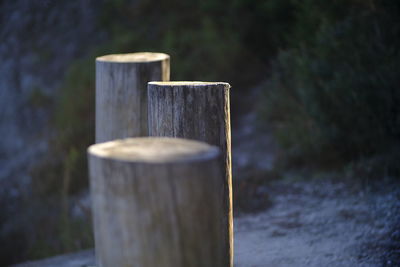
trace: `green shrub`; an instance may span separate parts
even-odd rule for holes
[[[94,143],[94,70],[93,57],[89,56],[87,60],[80,60],[71,65],[65,77],[65,81],[61,89],[61,94],[55,103],[56,108],[52,123],[55,129],[55,133],[49,144],[50,150],[45,158],[31,170],[32,182],[32,191],[28,197],[30,199],[21,203],[19,208],[24,216],[18,220],[28,220],[36,230],[32,232],[20,225],[15,226],[21,235],[29,241],[25,243],[25,248],[19,253],[24,253],[23,257],[30,259],[35,259],[89,248],[93,246],[93,240],[90,216],[82,217],[76,217],[71,214],[74,202],[76,206],[76,196],[86,190],[88,186],[86,152],[87,146]],[[45,223],[47,227],[40,227]],[[41,211],[37,212],[39,206]]]
[[[338,162],[384,153],[399,145],[400,129],[400,92],[399,88],[400,80],[400,23],[398,19],[398,8],[385,8],[394,1],[376,1],[373,10],[369,7],[359,10],[357,14],[351,11],[341,12],[335,19],[322,21],[314,30],[308,29],[309,37],[301,38],[305,33],[298,33],[298,45],[293,45],[291,49],[280,52],[274,64],[270,83],[266,92],[264,114],[267,119],[273,122],[275,134],[287,151],[286,155],[290,160],[303,161],[310,159],[327,163]],[[324,19],[330,16],[321,13]],[[344,17],[342,13],[348,13]]]

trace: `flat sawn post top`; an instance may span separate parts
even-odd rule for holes
[[[209,86],[222,86],[226,88],[231,88],[230,84],[225,82],[213,82],[195,81],[152,81],[147,84],[150,86],[155,85],[153,86],[158,86],[162,87],[163,86],[170,87],[175,86],[190,87]]]
[[[112,54],[101,56],[96,58],[96,62],[122,63],[141,63],[154,62],[168,60],[171,58],[168,54],[155,52],[137,52],[135,53],[116,54]]]
[[[165,163],[173,163],[184,162],[203,161],[215,159],[219,156],[220,152],[216,146],[212,146],[203,142],[179,138],[157,137],[139,137],[137,138],[130,138],[115,140],[107,142],[95,144],[88,148],[88,154],[95,157],[109,160],[130,162],[135,163],[148,163],[152,164]]]

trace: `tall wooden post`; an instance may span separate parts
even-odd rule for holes
[[[229,95],[230,85],[227,83],[213,82],[150,82],[148,86],[148,109],[149,136],[159,136],[178,137],[203,141],[219,147],[222,152],[222,157],[220,163],[224,171],[224,189],[222,193],[224,204],[224,211],[225,215],[222,227],[225,250],[224,251],[225,266],[233,266],[233,228],[232,195],[231,155],[230,116]]]
[[[223,248],[220,225],[224,216],[222,207],[221,194],[223,186],[219,161],[219,148],[200,142],[174,138],[154,138],[144,137],[112,141],[91,146],[88,150],[91,194],[94,221],[96,256],[100,267],[154,267],[158,266],[167,267],[223,267]]]
[[[168,81],[170,74],[170,58],[167,54],[142,52],[144,53],[116,54],[108,55],[96,58],[96,143],[122,138],[130,137],[147,136],[147,83],[150,81]]]

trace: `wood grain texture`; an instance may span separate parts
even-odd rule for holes
[[[231,148],[230,115],[229,93],[230,85],[226,83],[202,82],[150,82],[148,86],[148,123],[150,136],[160,136],[177,137],[198,140],[217,146],[221,149],[222,154],[220,165],[224,172],[223,178],[224,182],[223,201],[224,201],[223,236],[225,246],[224,257],[226,261],[224,266],[233,266],[233,224],[232,201]]]
[[[143,136],[147,136],[147,82],[152,81],[168,81],[170,75],[169,56],[162,53],[144,53],[117,54],[104,56],[96,58],[96,143],[108,141],[120,138]]]
[[[97,266],[104,267],[154,267],[158,266],[169,267],[223,267],[223,246],[221,239],[220,219],[223,214],[221,195],[223,187],[219,165],[219,149],[204,143],[180,139],[164,138],[132,138],[93,145],[88,150],[91,194],[92,198]]]

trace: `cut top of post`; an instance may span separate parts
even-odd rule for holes
[[[154,137],[141,137],[139,138],[130,138],[111,141],[92,145],[88,149],[88,153],[96,157],[122,161],[141,163],[169,163],[186,162],[200,160],[206,160],[213,159],[219,156],[219,150],[217,147],[209,145],[203,142],[178,138]]]
[[[162,53],[146,52],[139,52],[135,53],[117,54],[112,54],[99,57],[96,58],[96,61],[100,61],[116,63],[142,63],[149,62],[162,61],[170,58],[170,56],[166,54]]]
[[[229,83],[223,82],[212,82],[194,81],[153,81],[148,83],[149,85],[166,86],[203,86],[218,85],[222,85],[229,88],[231,87]]]

